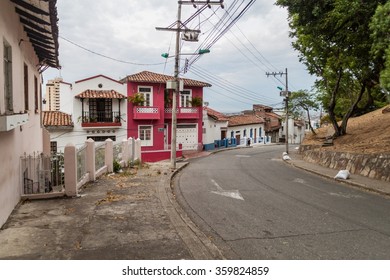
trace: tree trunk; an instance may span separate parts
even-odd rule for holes
[[[314,135],[316,135],[316,133],[314,129],[311,124],[311,120],[309,110],[307,109],[306,108],[307,114],[309,125],[309,127],[311,131],[313,134]]]
[[[352,104],[347,113],[347,114],[344,115],[341,125],[341,131],[340,129],[341,134],[339,135],[345,135],[347,132],[347,124],[350,117],[352,116],[356,109],[359,102],[360,102],[363,95],[366,89],[366,86],[364,82],[363,85],[362,84],[361,89],[357,98],[353,104]]]
[[[337,122],[336,117],[334,111],[336,104],[336,100],[337,94],[339,89],[342,76],[342,69],[339,69],[338,78],[334,89],[332,92],[332,94],[330,102],[328,107],[328,111],[330,119],[334,128],[335,132],[333,136],[336,137],[340,136],[341,134],[341,130]]]

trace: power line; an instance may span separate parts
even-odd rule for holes
[[[197,72],[199,74],[196,76],[202,76],[202,78],[208,80],[211,84],[216,85],[227,90],[228,91],[239,95],[245,98],[253,100],[255,99],[257,103],[260,99],[267,99],[273,102],[277,100],[274,98],[265,96],[257,92],[255,92],[232,83],[229,81],[225,79],[211,73],[211,72],[204,69],[199,66],[194,66],[191,68],[195,71],[189,71],[195,74],[197,74],[193,72]],[[266,102],[268,101],[263,101]]]
[[[108,56],[97,52],[89,49],[78,44],[68,39],[63,37],[64,36],[60,36],[58,37],[82,49],[95,55],[99,56],[118,62],[126,64],[141,66],[150,66],[159,65],[163,65],[167,62],[159,63],[148,63],[150,64],[144,63],[137,63],[123,60],[114,58]]]

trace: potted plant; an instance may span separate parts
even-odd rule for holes
[[[144,95],[140,93],[136,93],[132,96],[128,97],[128,101],[132,103],[133,103],[134,106],[139,106],[143,104],[145,100]]]
[[[165,89],[164,92],[164,104],[165,106],[163,107],[168,108],[172,107],[172,96],[171,98],[170,93],[168,89]]]
[[[203,105],[203,101],[201,97],[193,97],[191,101],[189,101],[193,107],[199,107]]]

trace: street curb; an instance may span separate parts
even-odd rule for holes
[[[352,186],[356,188],[362,189],[366,191],[386,196],[386,197],[390,197],[390,193],[381,191],[382,190],[375,189],[367,186],[367,185],[356,182],[350,179],[346,180],[335,179],[334,177],[327,175],[315,170],[298,165],[293,163],[294,159],[290,160],[283,160],[285,163],[290,165],[296,168],[298,168],[306,171],[320,176],[324,178],[339,182],[340,183]]]
[[[226,259],[221,252],[216,246],[195,224],[176,200],[173,190],[173,179],[178,173],[189,165],[189,162],[185,162],[182,166],[179,167],[170,174],[168,182],[165,183],[164,189],[171,207],[166,207],[166,210],[170,216],[171,220],[180,236],[190,252],[194,259],[199,260],[207,259],[211,260],[220,259]]]

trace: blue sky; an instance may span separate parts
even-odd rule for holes
[[[59,20],[60,40],[60,58],[61,70],[49,69],[44,72],[45,81],[60,76],[68,83],[101,74],[117,79],[145,70],[169,75],[173,75],[174,68],[173,59],[165,60],[160,54],[168,52],[173,56],[175,45],[174,32],[156,31],[155,27],[166,27],[175,22],[177,15],[177,0],[118,0],[112,1],[90,0],[76,0],[72,1],[58,0],[57,4]],[[221,38],[212,47],[209,53],[204,55],[190,67],[187,73],[181,73],[182,77],[205,81],[212,84],[212,88],[206,88],[204,101],[209,102],[209,107],[222,112],[237,112],[251,108],[254,103],[282,107],[282,99],[279,95],[278,86],[285,87],[285,76],[275,78],[266,76],[266,72],[284,72],[288,68],[289,90],[311,89],[315,79],[307,73],[303,64],[299,62],[298,53],[292,49],[287,18],[287,11],[274,5],[274,1],[266,0],[257,0],[238,22]],[[225,11],[215,6],[211,9],[207,9],[189,24],[189,28],[200,29],[201,32],[198,43],[183,42],[181,53],[193,53],[207,37],[235,0],[225,0]],[[186,19],[197,10],[191,6],[185,4],[182,9],[182,20]],[[239,0],[234,3],[245,5],[250,0]],[[182,56],[181,67],[186,57]]]

